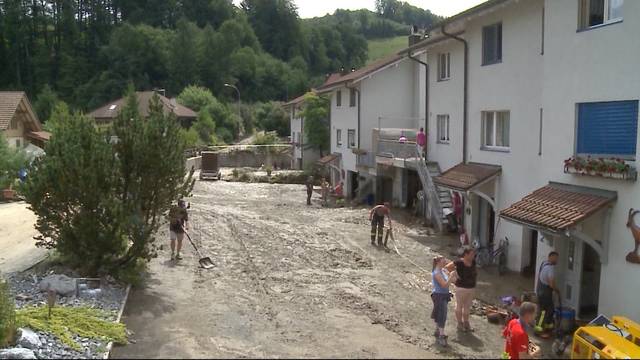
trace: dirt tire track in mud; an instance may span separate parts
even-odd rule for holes
[[[433,323],[429,316],[431,304],[428,292],[430,279],[401,257],[369,246],[368,209],[333,209],[320,207],[316,198],[313,206],[306,206],[303,186],[212,182],[198,182],[191,200],[190,219],[202,256],[210,256],[217,265],[213,270],[196,269],[197,254],[187,250],[180,264],[172,266],[164,260],[154,261],[151,266],[152,286],[133,293],[131,310],[146,311],[145,296],[151,294],[172,306],[165,312],[142,315],[130,313],[125,320],[142,339],[116,352],[116,357],[332,357],[366,358],[371,357],[415,358],[420,357],[497,357],[501,352],[502,340],[494,336],[500,332],[495,328],[473,341],[450,339],[451,349],[443,350],[434,346]],[[434,252],[406,237],[401,240],[403,253],[420,264],[428,264]],[[447,332],[455,338],[455,320],[451,306]],[[397,237],[402,237],[403,226],[397,224]]]

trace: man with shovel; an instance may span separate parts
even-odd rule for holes
[[[188,230],[188,216],[186,203],[182,199],[178,201],[177,206],[173,205],[169,212],[171,249],[171,260],[181,260],[182,258],[180,254],[185,231]],[[176,247],[176,239],[177,241],[177,250]]]
[[[375,246],[376,234],[378,246],[383,246],[382,237],[383,239],[384,225],[384,219],[386,216],[389,221],[389,231],[392,231],[392,225],[390,215],[390,205],[387,201],[384,204],[378,205],[371,209],[369,216],[369,220],[371,221],[371,244]]]

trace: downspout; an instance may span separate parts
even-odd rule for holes
[[[425,120],[424,129],[426,134],[430,133],[429,132],[428,127],[429,121],[429,111],[428,113],[429,107],[429,68],[428,63],[424,62],[417,58],[413,57],[413,56],[409,51],[408,58],[424,66],[425,68]]]
[[[445,31],[445,27],[443,24],[440,29],[443,35],[458,41],[462,42],[464,46],[464,82],[463,89],[464,87],[463,102],[463,163],[467,163],[468,121],[468,44],[466,40],[458,36],[453,35]]]

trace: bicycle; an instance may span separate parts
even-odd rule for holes
[[[499,275],[505,274],[507,270],[507,253],[509,241],[507,237],[503,238],[505,239],[500,240],[498,247],[492,250],[490,247],[486,247],[480,246],[476,241],[476,254],[475,259],[477,266],[482,267],[488,266],[497,265]]]

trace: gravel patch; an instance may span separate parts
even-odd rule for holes
[[[109,320],[116,321],[118,313],[125,300],[126,286],[118,283],[112,279],[102,279],[99,289],[82,290],[79,296],[57,297],[56,307],[86,307],[100,309],[106,312]],[[81,351],[74,350],[63,343],[54,335],[42,332],[36,332],[42,344],[41,346],[33,350],[37,358],[86,359],[102,359],[107,351],[107,341],[97,340],[74,336],[74,340],[83,347]],[[54,273],[53,271],[39,272],[32,270],[22,273],[16,273],[5,275],[15,299],[16,308],[19,309],[34,306],[47,306],[47,294],[39,290],[39,282],[45,277]],[[77,275],[69,272],[65,275],[73,277]]]

